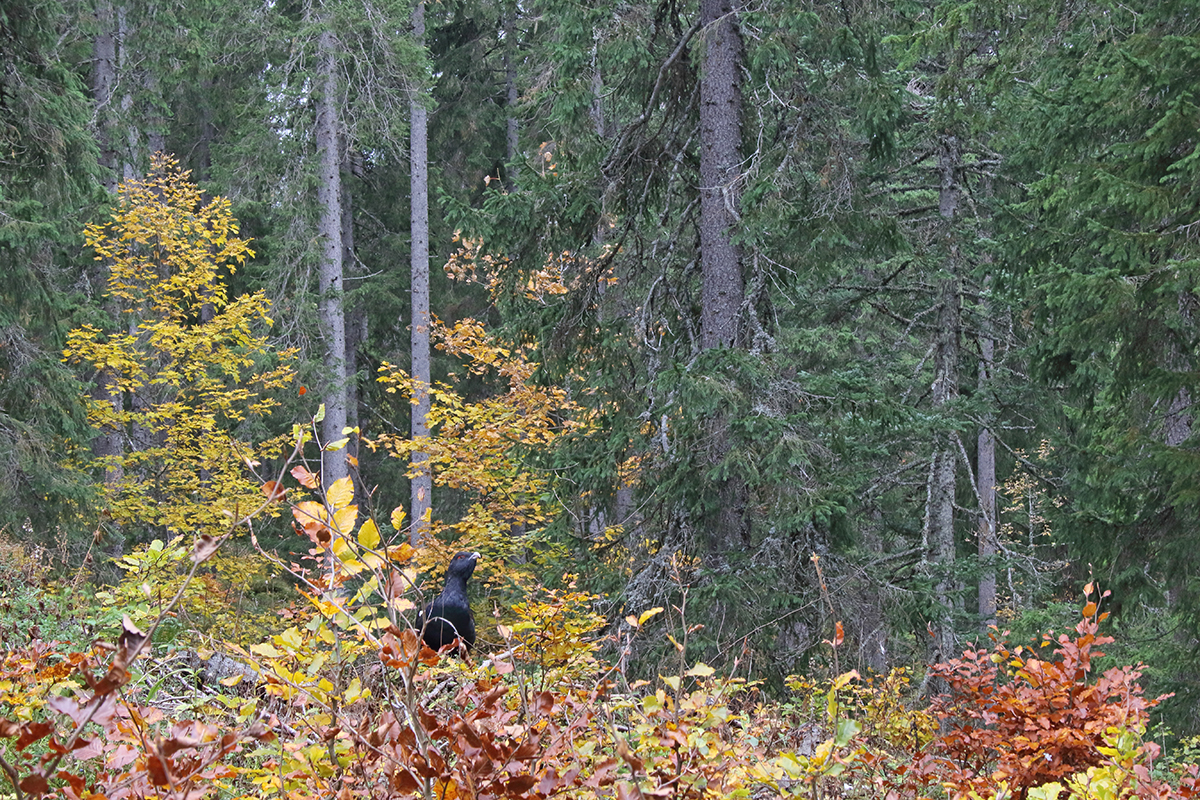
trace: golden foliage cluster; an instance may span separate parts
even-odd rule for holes
[[[262,292],[230,298],[224,281],[253,254],[223,198],[206,199],[173,158],[158,154],[146,179],[128,179],[119,186],[117,206],[108,222],[87,226],[86,243],[108,270],[108,293],[120,311],[115,330],[85,324],[69,333],[64,359],[91,367],[111,395],[87,400],[89,422],[101,432],[117,432],[131,446],[106,458],[106,512],[118,523],[138,522],[176,532],[212,531],[227,528],[231,514],[244,513],[258,504],[258,483],[249,478],[244,467],[269,448],[268,443],[240,440],[237,427],[250,417],[267,414],[277,403],[270,394],[291,381],[291,351],[276,351],[267,339],[269,302]]]

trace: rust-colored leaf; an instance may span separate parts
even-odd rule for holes
[[[478,734],[473,727],[473,726],[460,716],[452,721],[450,728],[455,733],[472,748],[483,749],[483,744]]]
[[[267,499],[272,502],[277,502],[283,500],[286,495],[286,488],[276,481],[272,480],[264,483],[261,488],[262,492]]]
[[[417,710],[419,720],[422,726],[430,736],[434,736],[438,732],[443,729],[436,717],[420,706]]]
[[[439,663],[440,658],[437,651],[434,651],[422,642],[420,649],[419,660],[421,664],[428,666],[434,666]]]
[[[531,775],[525,774],[516,776],[508,780],[504,785],[505,791],[509,793],[511,797],[523,797],[539,782]]]
[[[122,633],[118,640],[117,652],[113,660],[110,675],[115,678],[120,676],[112,676],[112,670],[126,670],[140,652],[147,638],[147,634],[142,631],[135,625],[127,614],[122,619]]]
[[[547,715],[553,712],[555,699],[553,693],[549,691],[543,691],[534,695],[532,704],[533,712],[538,715]]]
[[[86,787],[86,782],[82,777],[70,772],[66,770],[59,770],[54,776],[60,779],[66,781],[77,796],[82,796]]]
[[[85,739],[81,735],[74,745],[74,757],[81,762],[84,762],[90,758],[95,758],[105,751],[100,739]]]
[[[59,713],[70,718],[75,722],[76,726],[80,725],[87,717],[87,712],[86,708],[82,707],[71,698],[60,696],[52,696],[46,699],[47,706]],[[4,723],[0,722],[0,730]]]
[[[553,793],[562,786],[566,785],[567,782],[560,778],[557,772],[553,766],[548,766],[542,773],[541,777],[537,784],[537,793],[543,796],[548,796]]]
[[[407,543],[402,543],[398,546],[389,548],[387,554],[389,559],[396,562],[403,563],[409,561],[415,554],[416,550]]]
[[[300,484],[309,489],[314,490],[319,488],[320,482],[319,475],[311,471],[303,465],[297,465],[289,472]]]
[[[105,677],[98,681],[91,687],[95,693],[97,697],[110,695],[129,681],[130,677],[128,671],[115,665],[106,673]]]
[[[152,755],[145,759],[146,768],[152,783],[156,786],[165,786],[170,783],[169,770],[167,759],[162,757]]]
[[[511,754],[510,758],[515,761],[527,761],[533,759],[539,751],[539,741],[535,738],[531,737],[524,740],[516,750]]]
[[[391,788],[397,795],[417,794],[423,786],[418,780],[405,766],[394,771],[390,777],[390,781]]]
[[[201,739],[194,736],[178,735],[170,738],[163,742],[160,748],[161,756],[168,757],[173,755],[181,750],[199,747],[203,743]]]
[[[53,731],[53,725],[46,722],[30,722],[22,726],[21,733],[15,744],[15,748],[19,751],[23,750],[34,742],[39,741]]]
[[[35,796],[41,796],[49,791],[49,784],[45,777],[39,774],[33,774],[20,781],[19,787],[24,793]]]

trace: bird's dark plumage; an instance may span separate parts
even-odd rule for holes
[[[468,599],[466,585],[480,557],[479,553],[459,552],[451,561],[447,569],[443,591],[418,615],[418,629],[423,631],[423,640],[431,649],[438,650],[460,637],[468,649],[473,646],[475,639],[475,627]]]

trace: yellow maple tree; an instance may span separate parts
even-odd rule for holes
[[[431,388],[430,439],[418,441],[406,437],[386,434],[367,444],[384,446],[392,455],[405,460],[415,448],[427,452],[435,484],[464,492],[474,500],[466,514],[453,524],[433,520],[434,531],[452,528],[456,541],[473,546],[509,547],[497,533],[506,533],[515,526],[540,527],[559,511],[546,475],[530,467],[523,456],[532,450],[547,449],[558,437],[580,425],[573,417],[578,408],[562,387],[537,385],[533,378],[538,367],[530,347],[510,347],[497,340],[475,319],[465,319],[450,326],[435,318],[433,328],[438,348],[463,359],[470,373],[499,379],[496,392],[473,402],[448,383],[438,382]],[[385,361],[379,379],[388,392],[412,396],[413,380],[404,370]]]
[[[184,533],[229,528],[229,513],[254,508],[261,502],[260,481],[251,478],[247,469],[268,446],[238,433],[244,421],[267,413],[276,403],[269,393],[292,380],[292,351],[275,351],[267,339],[269,302],[262,292],[230,298],[224,281],[253,254],[248,239],[241,238],[227,198],[206,198],[173,158],[158,153],[146,178],[125,180],[119,187],[116,208],[107,222],[87,226],[84,239],[109,272],[107,291],[121,312],[116,331],[85,324],[69,332],[64,360],[106,372],[113,387],[127,398],[122,405],[95,398],[87,400],[89,421],[95,429],[120,431],[127,444],[119,454],[104,457],[109,479],[103,486],[108,513],[117,523],[139,523]]]

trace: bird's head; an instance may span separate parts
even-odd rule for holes
[[[480,557],[479,552],[467,552],[463,551],[455,555],[448,566],[447,574],[457,576],[464,580],[470,578]]]

